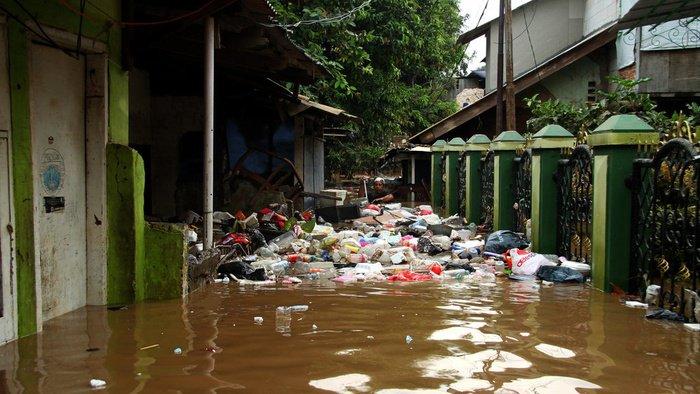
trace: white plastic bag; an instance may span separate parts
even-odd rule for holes
[[[515,248],[508,251],[511,258],[512,264],[512,269],[513,274],[522,275],[535,275],[540,267],[543,265],[556,265],[541,254],[533,253]]]

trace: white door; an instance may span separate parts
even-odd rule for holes
[[[85,176],[85,60],[82,55],[77,59],[57,49],[35,44],[31,46],[30,77],[30,105],[34,178],[35,229],[40,257],[42,314],[44,321],[86,305],[86,199]]]
[[[11,232],[13,227],[12,214],[11,183],[10,170],[11,166],[9,137],[10,127],[10,108],[7,46],[5,17],[0,14],[0,345],[16,338],[17,334],[17,305],[15,297],[16,291],[16,279],[12,249]]]

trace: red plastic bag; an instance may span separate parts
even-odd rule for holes
[[[400,272],[387,278],[388,281],[392,282],[397,281],[402,282],[406,282],[427,281],[432,280],[432,276],[429,274],[421,274],[410,271],[400,271]]]
[[[438,263],[433,263],[429,268],[430,271],[437,275],[441,275],[443,272],[443,267]]]

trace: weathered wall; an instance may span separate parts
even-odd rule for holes
[[[15,221],[16,261],[18,317],[18,335],[21,337],[37,331],[37,302],[36,287],[38,270],[34,238],[33,207],[33,183],[26,181],[32,177],[32,157],[29,117],[28,39],[22,26],[14,20],[8,20],[9,71],[11,91],[12,152],[13,156],[12,166]]]
[[[108,230],[107,293],[107,304],[118,304],[131,303],[135,301],[135,289],[136,267],[142,265],[145,258],[144,237],[145,225],[143,209],[144,174],[143,161],[136,151],[126,146],[117,144],[107,144],[107,198],[108,202],[107,215],[110,225]]]
[[[187,292],[187,246],[184,233],[185,225],[164,223],[146,223],[145,234],[145,258],[136,271],[136,301],[153,300],[161,300],[182,297]]]
[[[514,73],[516,77],[524,73],[547,60],[554,55],[582,38],[583,20],[583,11],[582,2],[575,0],[564,1],[560,0],[539,0],[520,7],[513,12],[513,63]],[[497,69],[498,21],[494,20],[491,24],[488,36],[487,64],[486,87],[487,92],[495,89]]]
[[[14,195],[17,282],[18,324],[20,337],[37,331],[41,327],[37,323],[37,309],[41,309],[41,301],[37,294],[37,286],[39,274],[32,201],[34,192],[32,182],[26,182],[32,177],[33,169],[31,157],[32,147],[29,121],[30,117],[28,54],[29,33],[14,19],[28,20],[26,13],[16,2],[4,2],[4,6],[11,15],[8,19],[8,35],[9,63],[11,86],[11,106]],[[119,67],[121,55],[121,30],[110,21],[120,19],[121,0],[94,0],[88,4],[85,13],[90,17],[83,19],[82,33],[86,47],[92,41],[105,43],[110,63],[109,94],[110,114],[109,118],[110,138],[115,141],[126,142],[127,124],[123,121],[128,118],[126,76]],[[25,0],[20,3],[44,26],[58,29],[76,35],[80,17],[73,11],[79,7],[80,0],[69,0],[65,2],[57,2],[41,0]]]
[[[179,163],[178,157],[180,141],[183,135],[189,132],[202,132],[203,104],[201,97],[189,96],[156,96],[151,98],[151,115],[152,135],[151,144],[157,148],[152,150],[153,173],[150,178],[155,186],[152,191],[153,205],[153,214],[159,217],[168,218],[177,214],[176,197]]]
[[[679,92],[692,93],[700,92],[700,49],[695,49],[660,51],[642,51],[640,55],[639,74],[641,78],[651,78],[650,82],[640,85],[640,91],[651,93],[675,93]]]
[[[556,73],[548,77],[541,82],[554,97],[563,101],[576,102],[585,102],[588,94],[588,81],[595,82],[597,87],[601,80],[600,69],[599,65],[588,57],[584,57],[578,61],[568,66]]]
[[[588,35],[594,32],[604,26],[614,21],[619,17],[620,9],[619,0],[585,0],[585,13],[583,27],[583,34]]]

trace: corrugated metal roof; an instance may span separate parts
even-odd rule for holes
[[[618,23],[619,29],[625,29],[649,25],[652,25],[683,18],[700,16],[700,0],[638,0],[625,14]]]

